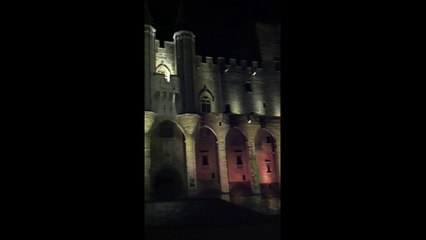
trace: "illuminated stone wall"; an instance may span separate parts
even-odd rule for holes
[[[193,196],[200,192],[212,190],[227,194],[241,187],[248,187],[252,193],[259,194],[264,187],[273,184],[279,185],[281,172],[280,99],[281,72],[278,67],[280,59],[276,57],[276,43],[267,44],[268,39],[276,40],[272,34],[261,41],[262,62],[195,56],[195,36],[189,31],[180,31],[175,34],[173,42],[155,40],[155,29],[148,26],[145,30],[145,59],[150,61],[145,67],[145,92],[149,94],[149,104],[145,104],[145,112],[150,116],[155,114],[145,135],[145,179],[149,180],[145,188],[149,195],[155,192],[155,183],[157,175],[165,168],[177,172],[181,179],[179,183],[187,196]],[[168,121],[173,123],[174,134],[172,138],[163,138],[159,136],[159,124]],[[201,99],[209,100],[210,104],[210,113],[201,112]],[[263,25],[256,25],[259,33],[271,32],[269,27]],[[273,143],[266,143],[266,137],[272,137]],[[203,156],[208,158],[208,165],[203,164]],[[241,156],[242,165],[237,163],[238,156]]]
[[[166,110],[159,108],[158,103],[153,109],[157,111],[175,114],[183,113],[182,104],[186,105],[193,104],[197,111],[201,111],[201,101],[200,97],[205,93],[211,98],[211,112],[225,112],[228,104],[232,114],[246,114],[253,113],[257,115],[280,116],[281,109],[280,105],[281,73],[277,66],[279,66],[279,61],[272,59],[268,59],[262,62],[262,68],[257,61],[249,62],[242,60],[218,58],[195,56],[194,60],[191,56],[194,46],[188,46],[188,42],[184,42],[180,51],[187,59],[181,68],[184,73],[177,73],[177,67],[180,63],[176,54],[176,42],[163,41],[164,46],[160,46],[160,40],[155,40],[155,49],[155,68],[151,71],[157,74],[150,78],[157,78],[152,80],[151,93],[151,103],[157,102],[162,99],[166,99],[163,95],[170,95],[169,98],[173,98],[171,95],[175,94],[175,102],[167,100],[166,107],[162,104],[162,108],[166,108]],[[272,58],[271,52],[275,45],[263,47],[264,57]],[[185,99],[184,91],[192,91],[192,96],[185,101],[177,102],[176,99]],[[265,27],[261,26],[259,32],[266,32]],[[166,66],[167,71],[163,71],[161,67],[162,65]],[[187,76],[187,82],[183,82],[185,73]],[[170,105],[175,105],[172,111],[170,111]],[[193,79],[193,83],[188,83],[188,79]],[[158,93],[162,94],[164,98],[159,98]],[[163,78],[164,79],[168,78],[167,81],[159,81]],[[194,65],[192,68],[187,65]],[[163,72],[167,72],[164,76]]]
[[[166,65],[170,70],[171,71],[171,75],[176,75],[175,50],[175,46],[173,42],[165,41],[163,42],[164,46],[161,46],[159,40],[156,40],[156,67],[162,64]]]
[[[236,59],[230,59],[228,65],[223,58],[218,58],[214,64],[212,57],[206,57],[204,62],[201,56],[197,56],[198,78],[200,88],[199,91],[202,91],[205,85],[209,89],[215,97],[212,110],[214,112],[222,112],[226,111],[225,105],[229,104],[231,113],[236,114],[246,114],[253,113],[257,115],[280,116],[280,95],[281,83],[280,75],[282,73],[275,68],[268,68],[264,69],[259,67],[257,61],[251,62],[249,66],[247,61],[242,60],[238,63]]]
[[[211,112],[221,112],[223,111],[221,91],[221,83],[220,79],[222,79],[222,74],[220,70],[219,66],[213,63],[213,59],[211,57],[207,57],[203,63],[202,56],[196,56],[197,74],[197,79],[199,88],[197,92],[197,101],[200,102],[200,97],[204,93],[210,98],[212,105]],[[196,104],[200,110],[200,103]]]

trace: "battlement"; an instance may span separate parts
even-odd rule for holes
[[[157,39],[155,40],[156,44],[156,48],[159,49],[174,49],[175,45],[175,43],[170,41],[166,41]]]
[[[238,60],[233,58],[226,59],[223,57],[219,57],[215,58],[208,56],[204,56],[196,55],[196,61],[197,67],[205,66],[212,67],[221,67],[226,71],[234,70],[235,71],[246,71],[250,73],[254,71],[261,71],[263,70],[258,61],[256,61]],[[276,63],[279,64],[279,62]]]
[[[264,70],[262,62],[256,61],[238,60],[234,58],[225,59],[224,57],[219,57],[215,58],[210,56],[204,56],[196,55],[196,65],[199,69],[202,66],[212,68],[219,67],[223,69],[228,72],[229,71],[247,72],[250,73],[262,71]],[[156,39],[155,44],[156,48],[163,51],[170,52],[174,51],[176,44],[174,41],[168,41]],[[195,39],[195,35],[189,31],[179,31],[174,33],[173,38],[175,41],[183,39]],[[279,71],[280,60],[274,60],[273,63],[271,61],[267,61],[263,64],[270,66],[266,68],[271,70],[271,64],[275,66],[275,71]],[[155,33],[155,29],[149,25],[145,25],[145,30]]]

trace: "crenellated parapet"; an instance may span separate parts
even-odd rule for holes
[[[157,50],[159,49],[163,49],[170,50],[170,49],[174,50],[175,46],[175,43],[170,41],[165,41],[156,39],[156,46]]]
[[[248,114],[276,116],[280,116],[280,89],[281,75],[279,67],[280,63],[278,58],[271,59],[266,58],[261,61],[249,61],[244,59],[204,56],[196,55],[195,42],[195,35],[189,31],[179,31],[173,34],[173,41],[161,41],[155,38],[155,29],[149,25],[145,25],[145,30],[151,34],[146,34],[146,38],[150,38],[153,46],[150,57],[154,59],[150,66],[152,72],[146,78],[152,81],[149,86],[152,98],[152,105],[145,108],[154,110],[164,114],[174,114],[175,104],[177,113],[198,113],[203,111],[202,106],[208,105],[208,111],[217,113]]]
[[[208,66],[224,66],[224,67],[236,69],[236,68],[245,69],[254,69],[263,70],[260,66],[258,61],[236,60],[238,59],[230,58],[228,60],[223,57],[219,57],[215,58],[208,56],[204,56],[196,55],[196,62],[197,66],[205,65]]]
[[[222,71],[227,72],[234,71],[232,72],[252,74],[255,72],[258,73],[262,72],[266,72],[262,66],[262,62],[256,61],[239,60],[232,58],[226,59],[222,57],[212,58],[214,57],[196,55],[196,61],[197,69],[218,69]],[[278,61],[274,61],[274,65],[277,67],[268,68],[267,73],[271,72],[280,73],[280,67],[279,69],[280,62]],[[268,63],[268,67],[272,64]]]

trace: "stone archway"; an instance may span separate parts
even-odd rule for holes
[[[186,178],[187,174],[186,169],[185,138],[180,128],[174,122],[166,120],[161,122],[152,130],[151,137],[151,187],[152,189],[151,194],[154,200],[173,199],[179,198],[184,196],[187,190],[186,183]]]
[[[231,195],[247,195],[252,194],[251,185],[252,178],[251,174],[249,156],[247,144],[247,139],[241,131],[236,128],[232,128],[234,129],[229,130],[226,137],[226,154],[228,171],[229,187]]]
[[[257,134],[255,140],[256,157],[258,166],[258,173],[261,192],[263,196],[276,196],[280,194],[278,167],[276,155],[276,141],[272,134],[265,129],[260,129]]]
[[[219,195],[221,190],[220,185],[220,177],[218,157],[217,137],[209,128],[203,127],[198,130],[196,137],[196,166],[197,182],[198,190],[200,195]]]

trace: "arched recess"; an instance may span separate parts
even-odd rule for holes
[[[213,103],[215,100],[215,98],[212,92],[204,85],[203,89],[200,90],[198,96],[199,94],[200,107],[199,105],[200,111],[200,112],[205,113],[215,112],[216,111],[213,106],[214,106]]]
[[[243,133],[237,128],[233,128],[228,131],[226,138],[226,156],[227,160],[228,174],[230,194],[241,195],[251,194],[251,181],[252,181],[247,143],[247,139]]]
[[[196,166],[197,182],[198,190],[202,195],[207,194],[220,194],[220,175],[218,157],[217,137],[212,131],[212,130],[206,127],[203,127],[198,130],[196,137]]]
[[[212,102],[211,98],[210,98],[207,96],[202,96],[200,100],[200,111],[203,113],[208,113],[212,112]]]
[[[168,82],[170,81],[171,70],[170,72],[170,70],[163,62],[156,67],[156,71],[155,72],[160,74],[164,74],[165,77]]]
[[[279,180],[278,167],[276,155],[276,141],[270,132],[263,128],[258,131],[255,140],[256,157],[258,166],[258,172],[260,187],[262,195],[267,196],[274,196],[279,194]]]
[[[152,130],[151,139],[151,168],[150,177],[151,175],[152,198],[157,200],[172,199],[183,197],[187,191],[186,176],[185,138],[183,133],[177,124],[171,121],[166,120],[166,121],[161,122]]]

